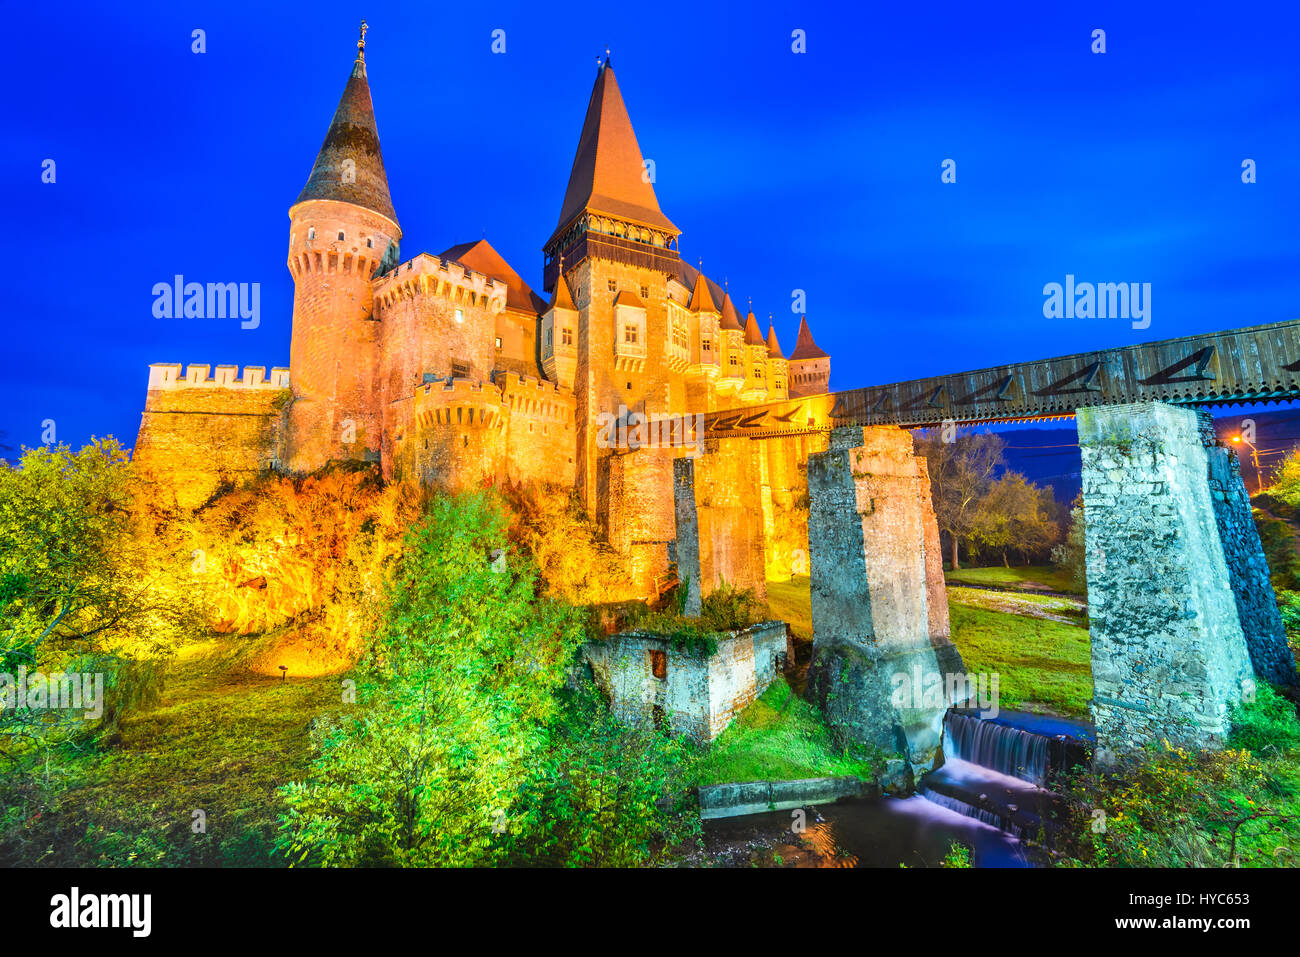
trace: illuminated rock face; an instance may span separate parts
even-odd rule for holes
[[[1221,451],[1207,446],[1195,412],[1158,403],[1079,409],[1090,628],[1094,686],[1093,715],[1102,756],[1163,739],[1193,746],[1220,745],[1229,730],[1230,708],[1252,692],[1255,677],[1239,607],[1249,623],[1264,617],[1259,608],[1273,599],[1255,535],[1247,532],[1249,515],[1241,501],[1240,478],[1222,460]],[[1228,564],[1252,573],[1236,583],[1243,596],[1239,605]],[[1229,533],[1231,548],[1226,552],[1220,530]],[[1212,494],[1211,475],[1221,499]],[[1261,655],[1271,659],[1260,638]]]
[[[811,456],[807,467],[810,505],[809,538],[814,656],[808,683],[834,729],[845,742],[872,746],[890,754],[903,753],[916,772],[931,767],[942,744],[942,718],[949,704],[938,690],[948,686],[947,676],[963,671],[959,655],[948,639],[947,613],[931,613],[931,604],[947,607],[928,477],[921,460],[914,453],[910,433],[892,426],[835,430],[828,451]]]

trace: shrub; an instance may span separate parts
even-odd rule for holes
[[[1231,747],[1243,748],[1255,753],[1268,752],[1283,752],[1300,746],[1300,725],[1294,705],[1267,685],[1261,685],[1256,690],[1255,701],[1235,706],[1232,716],[1232,729],[1229,740]]]

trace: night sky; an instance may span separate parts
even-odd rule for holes
[[[846,8],[768,3],[445,4],[235,3],[206,5],[129,3],[103,9],[10,4],[5,15],[10,82],[3,154],[8,311],[0,389],[0,444],[38,445],[44,419],[55,420],[58,439],[78,447],[94,433],[135,441],[150,362],[287,366],[292,286],[285,263],[289,207],[304,184],[350,70],[360,17],[368,19],[367,66],[405,258],[485,236],[540,293],[541,245],[555,226],[599,54],[608,47],[644,155],[655,161],[659,205],[682,230],[681,253],[774,321],[786,352],[794,345],[793,289],[804,289],[814,336],[833,357],[832,388],[845,388],[1300,317],[1300,15],[1293,4],[1218,5],[1202,13],[1163,3],[1147,14],[1123,4],[1025,4],[1006,14],[989,5],[911,4]],[[191,281],[261,283],[261,326],[241,331],[238,320],[154,319],[151,288],[179,273]],[[1082,281],[1151,283],[1152,324],[1142,331],[1119,319],[1044,319],[1043,286],[1072,274]],[[1257,184],[1240,181],[1245,158],[1257,162]],[[956,160],[957,183],[941,183],[941,163]],[[792,53],[792,30],[806,30],[807,53]],[[206,53],[191,53],[193,29],[206,30]],[[1090,52],[1095,28],[1106,30],[1106,54]],[[493,29],[505,29],[506,54],[491,52]],[[43,160],[56,161],[56,183],[41,183]]]

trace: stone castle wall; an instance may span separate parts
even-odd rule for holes
[[[283,461],[289,396],[288,369],[276,368],[268,378],[263,367],[248,367],[241,374],[236,366],[218,366],[214,373],[209,366],[192,365],[183,371],[179,364],[151,365],[145,409],[132,458],[143,476],[153,482],[162,503],[189,509],[204,503],[223,485],[239,485]]]

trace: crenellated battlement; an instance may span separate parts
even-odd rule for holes
[[[560,387],[557,383],[513,372],[498,371],[493,373],[493,381],[501,389],[503,401],[513,413],[571,423],[574,419],[577,403],[576,397],[571,392]]]
[[[245,366],[241,376],[238,365],[217,365],[214,374],[211,365],[191,364],[183,368],[181,363],[152,363],[149,368],[148,391],[195,388],[279,390],[289,388],[289,368],[272,367],[270,377],[266,377],[266,367]]]
[[[455,303],[464,303],[470,306],[486,306],[494,315],[505,309],[507,292],[506,285],[482,273],[475,272],[454,261],[427,254],[420,254],[375,280],[373,288],[377,309],[389,307],[400,300],[423,296],[438,296]]]
[[[494,384],[465,378],[438,379],[417,386],[414,393],[413,419],[422,427],[441,426],[471,428],[501,428],[504,424],[502,396]]]

